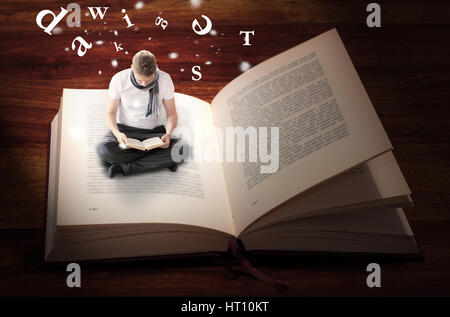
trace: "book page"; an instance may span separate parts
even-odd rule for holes
[[[131,147],[140,149],[144,149],[145,147],[145,145],[140,141],[136,139],[131,138],[127,138],[128,143],[128,147]]]
[[[105,123],[105,113],[107,90],[86,90],[64,89],[63,96],[60,165],[60,172],[57,225],[113,224],[122,223],[168,223],[185,224],[210,228],[231,234],[234,232],[222,168],[220,163],[182,162],[175,173],[166,169],[125,176],[119,174],[110,179],[96,152],[96,147],[108,130]],[[212,126],[212,119],[209,104],[193,97],[176,93],[175,98],[178,117],[178,123],[172,138],[183,138],[183,133],[178,131],[184,126],[189,132],[194,122],[201,122],[206,126]],[[200,138],[189,140],[191,151],[195,152],[204,140]]]
[[[249,162],[248,158],[245,163],[224,162],[223,166],[236,228],[238,232],[263,214],[295,195],[323,181],[372,158],[392,148],[379,119],[336,30],[332,29],[324,34],[288,50],[254,67],[235,79],[222,89],[212,102],[214,123],[224,131],[228,127],[266,127],[269,141],[266,149],[261,147],[257,149],[259,157],[257,162]],[[261,168],[273,163],[261,163],[261,151],[279,153],[278,157],[272,155],[272,160],[276,163],[272,173],[262,173]],[[272,127],[279,128],[279,143],[271,141]],[[254,149],[248,148],[245,156],[250,158]],[[251,143],[260,145],[261,139],[254,139]],[[258,138],[265,137],[260,132]]]
[[[142,142],[144,145],[146,149],[151,148],[159,147],[160,146],[164,145],[164,144],[159,137],[155,137],[153,138],[147,139]]]

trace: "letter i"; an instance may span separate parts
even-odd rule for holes
[[[126,20],[128,26],[126,27],[128,28],[134,25],[135,24],[132,24],[128,16],[128,14],[127,14],[122,18]],[[124,9],[120,10],[123,12],[121,13],[126,13],[126,10]]]

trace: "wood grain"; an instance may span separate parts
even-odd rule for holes
[[[344,259],[283,259],[277,263],[266,259],[257,266],[266,273],[288,281],[293,287],[287,296],[421,296],[449,296],[450,196],[449,192],[450,158],[449,105],[450,43],[448,39],[450,28],[448,1],[398,1],[380,2],[382,9],[382,28],[370,30],[365,24],[365,3],[358,1],[206,1],[199,9],[191,8],[188,1],[151,1],[139,10],[133,8],[134,3],[126,1],[103,1],[96,4],[110,6],[103,23],[85,15],[89,1],[79,1],[82,11],[80,28],[69,28],[63,20],[59,25],[62,33],[49,36],[35,24],[35,17],[40,10],[49,9],[55,11],[63,4],[57,1],[18,1],[3,0],[0,5],[0,137],[3,153],[0,163],[1,180],[0,229],[0,295],[24,296],[41,295],[88,296],[95,295],[188,296],[228,295],[237,296],[278,296],[277,292],[234,269],[199,261],[98,265],[83,270],[83,288],[76,290],[65,287],[65,270],[44,268],[40,265],[45,208],[45,187],[48,141],[48,124],[57,112],[63,88],[107,89],[111,75],[129,66],[133,54],[142,48],[155,52],[160,68],[171,74],[177,91],[195,96],[209,102],[229,82],[240,74],[239,65],[243,60],[255,65],[283,51],[334,27],[338,30],[366,89],[394,146],[394,153],[413,193],[415,208],[409,208],[406,212],[425,258],[422,262],[386,261],[382,263],[383,285],[380,289],[369,289],[365,285],[367,259],[352,261]],[[212,19],[217,35],[197,36],[191,29],[192,20],[206,14]],[[94,46],[82,58],[69,48],[73,39],[79,35],[91,42],[102,40],[104,44]],[[250,46],[244,46],[239,30],[255,30]],[[201,65],[203,78],[198,82],[191,81],[191,67]],[[170,24],[165,31],[153,23],[160,14]],[[136,28],[127,29],[121,8],[126,9]],[[124,51],[115,52],[113,41],[123,44]],[[178,59],[169,59],[170,52],[178,52]],[[113,59],[118,61],[117,69],[110,64]]]

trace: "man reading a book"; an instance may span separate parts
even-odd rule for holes
[[[108,174],[112,178],[118,171],[125,175],[145,171],[153,170],[166,167],[172,171],[176,171],[177,165],[171,158],[171,148],[178,140],[171,139],[172,133],[177,123],[177,116],[174,95],[174,87],[170,74],[158,69],[155,57],[150,51],[140,50],[133,58],[131,67],[115,74],[110,81],[107,99],[106,116],[106,121],[109,131],[97,148],[97,153],[104,162],[109,165]],[[128,138],[133,138],[141,141],[154,137],[160,137],[164,145],[155,149],[144,151],[128,147]],[[165,127],[161,117],[161,105],[165,106],[166,117]]]

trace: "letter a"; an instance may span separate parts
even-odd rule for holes
[[[81,11],[80,6],[76,3],[70,3],[67,7],[68,12],[73,10],[74,11],[70,13],[67,18],[66,23],[68,27],[81,27]]]
[[[62,7],[60,7],[61,11],[57,17],[52,11],[48,10],[44,10],[40,11],[36,17],[36,24],[48,34],[52,36],[51,32],[56,25],[60,22],[67,13],[68,11]],[[46,27],[45,28],[42,24],[43,17],[47,15],[47,14],[51,14],[53,17],[53,21]]]
[[[84,56],[88,49],[92,48],[92,43],[87,43],[80,35],[73,40],[71,47],[72,47],[72,50],[75,50],[75,41],[79,41],[80,42],[80,46],[78,49],[77,53],[80,57]],[[84,50],[81,48],[85,48]]]
[[[367,266],[366,270],[367,272],[371,272],[373,273],[369,274],[366,280],[367,286],[371,288],[374,287],[381,287],[381,272],[380,265],[376,263],[371,263]]]
[[[366,9],[367,12],[373,12],[367,16],[366,23],[368,27],[381,27],[381,9],[379,4],[375,3],[369,3]]]
[[[66,269],[67,272],[73,272],[67,276],[66,283],[69,288],[77,287],[81,287],[81,269],[79,264],[75,263],[69,263]]]

